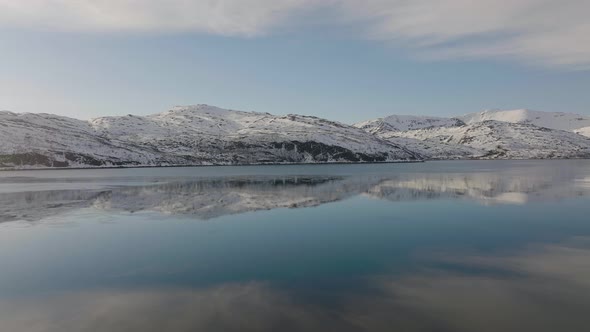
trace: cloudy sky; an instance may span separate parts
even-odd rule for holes
[[[456,115],[494,108],[527,108],[545,111],[563,111],[590,115],[590,1],[580,0],[259,0],[0,0],[0,109],[22,112],[47,112],[83,118],[120,114],[148,114],[163,111],[174,105],[205,103],[228,108],[285,114],[292,113],[308,114],[348,122],[392,114]]]

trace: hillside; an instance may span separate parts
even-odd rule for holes
[[[451,118],[394,115],[362,122],[352,126],[315,117],[291,114],[279,116],[265,113],[228,110],[206,105],[174,107],[166,112],[144,116],[133,115],[97,118],[86,121],[48,114],[0,112],[0,168],[150,166],[203,165],[234,165],[290,163],[379,162],[414,161],[428,159],[471,159],[590,158],[590,144],[588,120],[580,115],[561,113],[547,113],[522,110],[510,111],[489,111]]]
[[[453,149],[448,146],[455,146],[459,149],[470,148],[474,152],[468,157],[484,159],[545,159],[568,158],[590,158],[590,138],[566,131],[549,129],[528,124],[512,123],[489,120],[469,125],[453,127],[440,127],[387,134],[380,136],[384,138],[388,138],[397,143],[397,137],[416,139],[437,146],[446,146],[448,151]],[[423,150],[423,154],[429,154]]]
[[[516,110],[489,110],[477,113],[472,113],[456,117],[467,124],[472,124],[490,120],[514,123],[532,124],[536,126],[559,130],[574,131],[590,126],[590,117],[583,116],[578,114],[557,112],[547,112],[535,111],[524,109]]]
[[[581,158],[590,158],[590,130],[584,126],[590,123],[590,119],[577,114],[561,113],[550,113],[522,110],[488,111],[450,118],[441,118],[410,116],[393,116],[361,122],[353,125],[370,133],[394,143],[405,146],[429,159],[512,159]]]
[[[447,118],[423,116],[401,115],[392,115],[383,118],[365,121],[355,124],[355,127],[360,128],[369,132],[374,133],[385,131],[404,131],[421,129],[433,127],[451,127],[464,124],[461,120],[454,118]]]
[[[421,156],[394,143],[383,140],[355,127],[314,117],[296,115],[278,116],[262,113],[227,110],[205,105],[177,107],[166,112],[147,116],[104,117],[85,121],[47,114],[20,114],[0,111],[0,167],[52,167],[127,166],[212,165],[224,165],[270,163],[361,162],[383,162],[419,160]]]

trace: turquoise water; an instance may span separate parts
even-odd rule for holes
[[[590,161],[466,161],[408,164],[215,167],[0,172],[0,331],[298,331],[302,330],[375,331],[578,331],[587,328],[590,291]]]

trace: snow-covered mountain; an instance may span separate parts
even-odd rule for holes
[[[590,126],[586,127],[585,127],[577,129],[574,130],[575,133],[588,137],[590,137]]]
[[[512,123],[489,120],[469,125],[454,127],[439,127],[401,132],[393,136],[381,135],[382,138],[389,138],[394,142],[400,142],[396,137],[411,138],[433,144],[435,148],[441,145],[449,147],[449,145],[460,147],[459,149],[466,147],[473,149],[472,157],[490,159],[536,159],[559,158],[590,158],[590,138],[566,131],[549,129],[528,124]],[[441,159],[444,155],[435,156]],[[425,150],[421,152],[428,154]]]
[[[590,119],[579,115],[563,113],[546,113],[523,110],[507,111],[488,111],[450,118],[394,115],[379,119],[366,121],[352,126],[311,116],[293,115],[280,116],[264,113],[229,110],[206,105],[176,107],[163,113],[145,116],[133,116],[104,117],[85,121],[48,114],[21,114],[0,111],[0,168],[29,167],[78,167],[260,164],[269,163],[381,162],[433,159],[498,158],[502,159],[543,158],[590,158],[590,136]]]
[[[590,127],[590,117],[586,117],[581,115],[570,113],[533,111],[525,109],[520,109],[516,110],[488,110],[477,113],[472,113],[456,117],[468,124],[472,124],[492,120],[513,123],[518,123],[531,124],[536,126],[554,129],[570,131],[576,131],[586,127]],[[588,132],[587,128],[584,132]]]
[[[362,162],[409,161],[422,159],[420,155],[392,142],[384,140],[355,127],[314,117],[297,115],[276,116],[266,113],[247,112],[228,110],[206,105],[198,105],[175,108],[163,113],[146,116],[135,116],[105,117],[84,121],[48,114],[20,114],[0,111],[0,167],[40,166],[51,167],[117,166],[124,165],[187,165],[316,162]]]
[[[584,135],[590,133],[587,126],[590,119],[576,114],[560,113],[548,113],[524,110],[513,111],[488,111],[451,118],[445,118],[394,116],[357,123],[355,126],[386,140],[404,146],[430,159],[448,159],[467,158],[490,159],[567,158],[590,158],[590,137]]]
[[[365,121],[355,124],[355,127],[360,128],[369,132],[374,133],[385,131],[404,131],[421,129],[433,127],[451,127],[465,124],[461,120],[454,118],[428,117],[426,116],[399,115],[392,115],[383,118]]]

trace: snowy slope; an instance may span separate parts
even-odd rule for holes
[[[155,148],[166,153],[186,157],[196,162],[231,163],[290,162],[378,161],[410,160],[419,159],[418,155],[392,143],[382,140],[354,127],[314,117],[295,115],[277,116],[266,113],[248,112],[228,110],[206,105],[178,107],[163,113],[142,117],[131,116],[94,119],[90,121],[92,128],[105,137],[121,139],[148,148]]]
[[[394,116],[368,121],[351,126],[311,116],[291,115],[279,116],[266,113],[235,111],[204,105],[176,107],[163,113],[146,116],[133,116],[105,117],[84,121],[48,114],[19,114],[0,111],[0,168],[25,167],[47,167],[213,165],[275,163],[362,162],[410,161],[423,159],[494,158],[586,158],[590,156],[589,141],[590,127],[583,116],[563,113],[545,113],[522,110],[514,111],[490,111],[453,118],[406,116]],[[557,127],[571,131],[552,129],[548,127]],[[496,117],[504,121],[487,119]]]
[[[525,110],[511,110],[509,111],[487,111],[451,118],[400,116],[394,116],[362,122],[353,125],[368,132],[417,152],[429,159],[488,158],[520,159],[525,158],[588,158],[588,139],[590,135],[590,119],[577,114],[561,113],[549,113]]]
[[[108,137],[117,137],[140,143],[148,142],[154,139],[163,139],[167,142],[178,141],[178,136],[196,138],[199,142],[214,141],[239,142],[243,143],[280,142],[298,141],[303,142],[316,142],[333,146],[340,146],[356,152],[380,153],[385,149],[394,150],[384,142],[375,139],[364,132],[350,126],[314,117],[296,115],[278,116],[265,113],[234,111],[222,109],[206,105],[198,105],[186,107],[178,107],[166,112],[141,118],[136,116],[131,119],[119,118],[106,118],[96,119],[91,121],[93,128]],[[179,145],[178,150],[184,150]]]
[[[579,129],[575,129],[574,132],[580,135],[587,136],[585,137],[590,137],[590,126],[586,127],[580,128]]]
[[[358,128],[360,128],[369,132],[374,133],[386,131],[403,131],[421,129],[432,127],[451,127],[465,124],[461,120],[452,118],[431,117],[423,116],[401,115],[392,115],[387,117],[361,122],[353,125]]]
[[[394,142],[396,137],[402,137],[416,139],[437,145],[441,144],[448,145],[454,145],[462,148],[467,147],[478,151],[470,157],[490,159],[506,159],[585,158],[590,158],[590,138],[567,131],[549,129],[528,124],[504,122],[488,120],[487,121],[456,127],[440,127],[385,134],[381,134],[382,138],[391,138]]]
[[[482,154],[480,149],[473,148],[468,146],[444,142],[435,140],[433,141],[409,137],[409,135],[404,136],[404,132],[388,132],[390,133],[379,136],[381,137],[416,152],[425,157],[432,160],[449,159],[460,159],[471,158]],[[407,132],[411,133],[414,131],[409,131]]]
[[[551,112],[543,112],[524,109],[516,110],[489,110],[477,113],[473,113],[456,117],[468,124],[476,123],[491,120],[514,123],[532,124],[541,127],[570,131],[575,131],[584,127],[590,127],[590,117],[586,117],[581,115],[571,113]]]
[[[96,134],[92,127],[84,121],[48,114],[19,114],[8,112],[0,112],[0,161],[0,165],[11,166],[30,165],[39,165],[60,167],[69,166],[98,166],[106,163],[110,165],[129,164],[147,164],[156,163],[160,156],[156,151],[148,150],[130,143],[116,139],[106,139]]]
[[[19,114],[0,111],[0,167],[42,166],[69,167],[129,165],[189,165],[311,162],[360,162],[414,160],[421,158],[418,154],[354,127],[318,118],[297,115],[277,116],[265,113],[233,111],[205,105],[178,107],[163,113],[147,116],[106,117],[85,121],[46,114]]]

